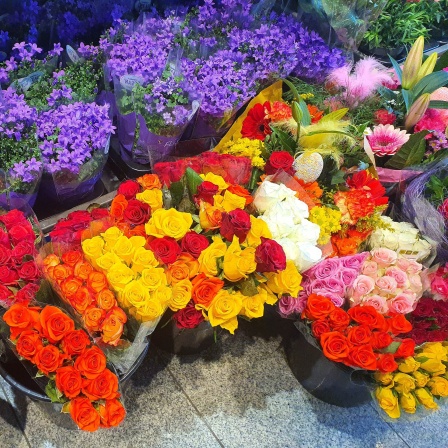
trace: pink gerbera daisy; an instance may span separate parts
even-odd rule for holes
[[[409,139],[410,135],[404,130],[400,130],[389,124],[385,125],[381,124],[373,128],[373,133],[367,136],[368,141],[374,154],[380,157],[394,155]]]

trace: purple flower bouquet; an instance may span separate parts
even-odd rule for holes
[[[62,105],[55,109],[41,113],[38,118],[37,125],[37,132],[39,147],[42,153],[44,165],[44,173],[41,191],[48,200],[55,202],[70,202],[82,200],[91,193],[92,189],[101,176],[109,151],[110,136],[115,130],[109,117],[109,105],[100,106],[94,103],[77,103]]]
[[[38,148],[35,131],[37,115],[36,111],[26,104],[23,95],[18,95],[11,89],[0,91],[0,205],[14,208],[15,202],[25,202],[33,206],[37,195],[37,189],[41,179],[43,166]]]

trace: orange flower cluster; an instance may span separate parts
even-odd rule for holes
[[[95,431],[100,427],[111,427],[119,425],[123,420],[126,413],[122,403],[118,400],[120,396],[118,378],[112,371],[106,368],[106,357],[98,347],[92,345],[88,336],[82,329],[76,330],[73,320],[57,307],[49,306],[42,308],[15,304],[8,309],[2,318],[10,328],[10,339],[15,344],[18,355],[34,364],[40,373],[50,378],[46,390],[53,400],[57,399],[64,404],[63,411],[68,412],[80,429],[87,431]]]
[[[356,306],[346,311],[335,306],[329,298],[312,293],[308,298],[306,307],[301,317],[311,322],[311,330],[314,337],[319,340],[324,354],[330,360],[342,363],[348,366],[374,371],[387,372],[392,372],[398,369],[397,358],[406,358],[414,354],[415,342],[411,339],[396,339],[397,335],[407,333],[412,329],[411,323],[407,321],[404,315],[384,316],[370,306]],[[399,342],[398,347],[394,353],[387,349],[395,342]]]
[[[44,259],[44,273],[63,300],[71,305],[82,317],[85,327],[91,334],[99,333],[103,342],[113,346],[117,346],[123,333],[127,317],[124,311],[118,306],[115,295],[109,288],[106,276],[102,273],[95,270],[91,264],[85,259],[83,253],[79,251],[69,251],[59,257],[53,253]]]

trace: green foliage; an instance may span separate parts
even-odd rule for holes
[[[432,175],[429,180],[426,187],[426,191],[429,196],[428,198],[433,205],[437,206],[441,205],[448,196],[448,177],[440,178]]]
[[[415,134],[412,134],[407,142],[401,147],[399,151],[386,162],[385,167],[395,169],[401,170],[414,165],[420,164],[423,160],[425,154],[426,144],[425,136],[430,132],[426,131],[422,131]]]

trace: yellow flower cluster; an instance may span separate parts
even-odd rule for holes
[[[329,207],[324,206],[320,207],[317,206],[312,208],[309,219],[312,222],[320,226],[320,233],[318,243],[322,245],[328,243],[330,239],[331,235],[341,230],[341,223],[342,213],[338,210],[333,209]]]
[[[219,152],[219,153],[224,154],[230,154],[234,156],[241,156],[245,157],[250,158],[254,167],[261,169],[263,169],[265,165],[265,162],[261,156],[263,151],[264,143],[259,140],[253,140],[246,138],[240,138],[234,141],[232,140],[223,145]]]
[[[437,342],[425,344],[417,350],[415,356],[407,358],[399,364],[398,372],[392,373],[375,373],[375,380],[382,385],[375,389],[375,396],[381,408],[392,418],[399,418],[402,410],[407,413],[414,414],[419,403],[427,409],[434,410],[439,407],[433,398],[448,397],[448,375],[445,364],[448,360],[448,347],[443,343]]]
[[[159,263],[151,250],[145,249],[146,239],[141,236],[126,237],[121,230],[116,227],[111,227],[102,234],[82,241],[82,249],[87,259],[97,268],[105,273],[110,286],[116,291],[119,304],[126,309],[141,322],[154,321],[163,314],[170,303],[175,291],[168,287],[164,268],[158,267]]]

